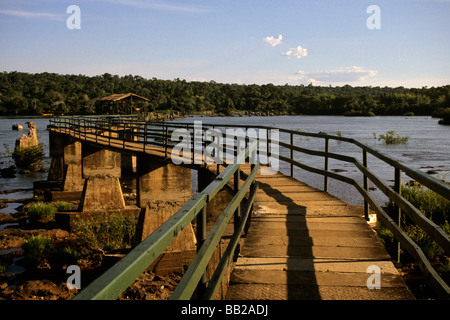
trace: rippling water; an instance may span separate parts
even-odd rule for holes
[[[355,139],[413,168],[425,172],[433,170],[433,176],[450,182],[450,126],[438,125],[438,119],[427,117],[406,117],[402,116],[358,117],[328,116],[275,116],[273,117],[190,117],[176,120],[184,122],[202,121],[206,123],[222,125],[235,124],[264,125],[315,133],[322,132],[333,134],[340,132],[342,136]],[[44,165],[49,168],[48,147],[48,133],[46,129],[49,119],[45,118],[0,118],[0,169],[15,163],[5,151],[14,149],[15,140],[28,132],[26,121],[36,121],[39,138],[45,144],[46,156]],[[46,180],[47,173],[34,172],[30,174],[16,174],[15,178],[8,179],[0,178],[0,190],[23,189],[30,189],[19,194],[0,195],[9,198],[22,198],[26,195],[32,195],[33,180]],[[329,178],[329,192],[352,204],[362,204],[362,198],[353,188]],[[369,155],[369,168],[390,185],[394,176],[394,169],[375,158]],[[330,152],[340,153],[362,159],[361,150],[348,143],[334,141],[330,141]],[[401,136],[409,136],[407,144],[387,145],[373,137],[387,132],[392,129]],[[361,180],[362,176],[353,165],[330,159],[329,170],[345,170],[341,174]],[[297,168],[294,174],[296,178],[318,188],[323,188],[323,177],[305,171]],[[296,145],[317,150],[324,150],[324,139],[298,137],[295,141]],[[323,168],[323,159],[295,153],[296,160],[312,166]],[[13,131],[12,126],[15,122],[24,126],[24,131]],[[280,170],[285,173],[289,173],[289,167],[281,161]],[[375,190],[372,194],[379,200],[384,201],[381,193]],[[280,135],[280,139],[289,142],[288,136]],[[281,149],[281,155],[288,155],[288,151]],[[403,177],[403,181],[407,181],[408,177]]]
[[[340,133],[343,137],[353,138],[393,158],[406,164],[410,167],[425,172],[433,171],[433,176],[450,182],[450,126],[438,125],[438,119],[427,117],[384,116],[374,117],[315,116],[275,116],[271,117],[194,117],[186,118],[180,121],[187,122],[200,120],[204,123],[217,124],[247,124],[271,126],[314,133],[323,132],[333,135]],[[329,192],[334,195],[352,204],[363,204],[362,198],[354,188],[329,178]],[[394,178],[394,169],[369,154],[368,159],[370,169],[387,183],[391,185]],[[330,141],[329,151],[355,157],[362,161],[362,151],[351,144],[337,141]],[[330,159],[329,170],[345,170],[339,173],[362,181],[362,176],[352,164]],[[323,177],[297,168],[293,175],[298,179],[314,187],[323,188]],[[387,145],[382,141],[378,141],[379,134],[383,134],[392,129],[401,136],[409,136],[407,144]],[[294,142],[297,146],[324,151],[324,139],[299,137]],[[295,159],[306,164],[320,168],[324,166],[322,158],[295,153]],[[381,192],[375,190],[372,195],[381,202],[388,201]],[[289,167],[286,163],[280,162],[280,170],[284,173],[289,174]],[[289,136],[280,134],[280,140],[289,142]],[[288,150],[281,149],[279,154],[289,156]],[[409,177],[403,176],[402,181],[408,181]]]

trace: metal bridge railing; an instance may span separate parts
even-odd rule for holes
[[[260,166],[258,162],[251,165],[251,172],[247,176],[242,186],[240,186],[240,176],[241,166],[256,148],[258,142],[254,142],[235,158],[235,163],[229,165],[203,190],[197,193],[176,213],[132,250],[123,258],[78,294],[73,300],[108,300],[115,299],[133,283],[164,251],[189,224],[195,219],[197,224],[197,254],[170,298],[171,299],[190,299],[196,290],[202,299],[213,299],[220,285],[222,278],[231,262],[242,234],[250,216],[254,198],[258,188],[258,183],[254,180]],[[206,236],[206,206],[214,197],[233,177],[236,194],[218,218],[209,234]],[[206,284],[206,268],[233,214],[235,219],[235,229],[230,241],[211,279]],[[249,191],[248,199],[244,198]]]
[[[351,185],[360,193],[364,200],[364,211],[367,220],[369,213],[369,207],[376,212],[377,216],[387,228],[391,231],[398,242],[398,258],[400,253],[400,246],[408,252],[416,261],[429,282],[440,296],[446,298],[450,298],[450,288],[434,269],[421,249],[401,228],[402,215],[405,214],[445,251],[446,255],[450,256],[450,237],[438,226],[424,215],[401,195],[401,176],[402,172],[414,180],[444,197],[450,201],[450,185],[406,165],[381,153],[376,150],[353,139],[320,133],[310,133],[272,127],[255,125],[251,126],[210,124],[202,123],[203,129],[214,128],[220,129],[230,128],[259,129],[268,131],[274,129],[278,129],[280,133],[287,134],[289,141],[273,140],[267,135],[259,138],[259,142],[266,143],[266,157],[272,155],[271,151],[273,143],[286,150],[289,156],[282,156],[280,151],[276,156],[290,166],[290,176],[294,176],[295,167],[324,176],[324,191],[328,191],[328,177]],[[127,117],[67,117],[63,118],[55,118],[50,121],[50,126],[56,128],[61,132],[65,132],[81,139],[94,136],[97,141],[107,139],[109,144],[122,143],[120,147],[124,148],[138,140],[142,146],[144,152],[152,146],[163,148],[166,158],[173,144],[170,140],[171,133],[178,128],[184,128],[190,133],[194,134],[194,126],[188,123],[178,122],[165,122],[150,123]],[[394,186],[390,187],[369,169],[368,154],[372,155],[394,169]],[[363,176],[363,184],[354,179],[328,170],[329,158],[353,164]],[[374,184],[395,204],[397,212],[397,219],[392,219],[372,196],[369,191],[369,180]],[[362,157],[362,161],[353,157],[337,153],[329,152],[329,140],[345,142],[358,147]],[[298,136],[320,139],[324,141],[324,151],[308,149],[295,144],[295,138]],[[297,153],[323,158],[323,168],[313,167],[297,160]],[[124,134],[123,139],[117,139],[118,132],[128,131],[133,133],[128,136]],[[195,141],[191,141],[193,148]],[[180,293],[179,297],[186,297]]]

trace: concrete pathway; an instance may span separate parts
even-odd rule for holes
[[[374,232],[364,218],[362,208],[350,205],[330,195],[284,175],[279,173],[271,176],[259,175],[260,188],[256,197],[250,226],[241,251],[232,273],[226,299],[235,300],[254,300],[265,299],[272,300],[305,299],[369,300],[376,299],[392,300],[397,299],[414,299]],[[369,284],[376,285],[375,278],[368,268],[374,265],[380,269],[380,289],[368,289],[367,282],[370,276]]]

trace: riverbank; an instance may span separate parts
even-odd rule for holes
[[[66,282],[69,276],[66,272],[66,265],[56,269],[46,260],[42,261],[36,268],[28,269],[23,264],[24,252],[22,247],[26,240],[34,236],[40,236],[50,239],[54,247],[69,247],[80,251],[80,257],[76,264],[80,267],[82,278],[82,289],[118,261],[123,256],[89,249],[80,242],[77,234],[61,229],[54,220],[43,223],[30,223],[27,219],[26,207],[43,200],[38,197],[17,199],[1,199],[0,203],[6,205],[10,203],[19,204],[11,214],[5,213],[0,213],[0,262],[7,265],[5,272],[0,272],[0,300],[65,300],[73,298],[80,290],[74,289],[69,289]],[[123,300],[164,300],[168,299],[184,273],[180,270],[167,274],[158,274],[153,271],[154,266],[150,266],[118,299]],[[14,194],[27,190],[15,190],[3,191],[4,194]],[[76,207],[77,203],[73,201],[72,205]]]

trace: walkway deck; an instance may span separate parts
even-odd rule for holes
[[[297,299],[362,299],[366,300],[377,299],[393,300],[398,299],[414,299],[374,232],[364,219],[362,208],[350,205],[330,195],[284,175],[278,173],[271,176],[258,175],[257,179],[261,185],[255,200],[255,211],[251,218],[251,224],[239,257],[232,273],[226,298],[232,300],[250,300],[267,299],[274,300]],[[367,267],[375,265],[381,269],[381,288],[368,290],[367,281],[371,274],[367,273]]]

